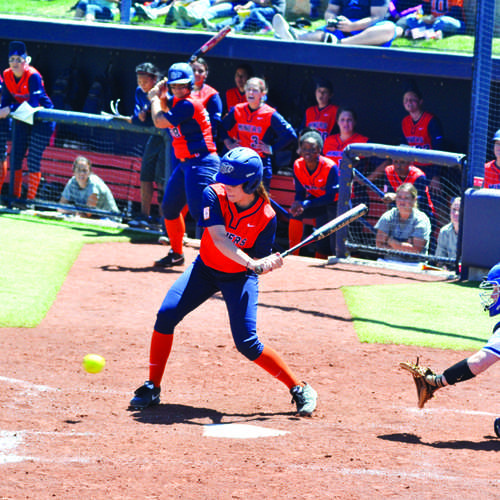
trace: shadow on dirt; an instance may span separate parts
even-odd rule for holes
[[[266,421],[278,416],[287,416],[292,419],[300,419],[294,412],[282,412],[266,413],[262,412],[254,413],[227,413],[208,408],[204,408],[175,404],[161,404],[142,410],[131,410],[133,418],[137,421],[142,423],[153,424],[170,425],[180,423],[203,426],[208,423],[217,424],[224,423],[261,422]]]
[[[382,435],[376,436],[380,439],[390,441],[421,445],[441,449],[464,449],[482,451],[500,451],[500,439],[490,436],[484,436],[485,441],[478,442],[461,440],[453,441],[438,441],[427,443],[422,441],[420,437],[416,435],[408,433],[396,433],[394,434]]]

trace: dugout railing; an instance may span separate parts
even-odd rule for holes
[[[9,209],[24,203],[31,207],[50,210],[64,209],[73,212],[83,212],[102,217],[111,216],[127,220],[133,217],[139,210],[141,200],[140,189],[140,174],[142,157],[147,139],[152,135],[162,135],[165,139],[166,158],[170,158],[170,135],[164,130],[131,124],[121,118],[106,114],[99,115],[53,109],[34,110],[33,120],[54,122],[56,127],[49,144],[44,151],[41,162],[42,179],[35,200],[24,200],[24,188],[21,203],[13,197],[13,171],[9,170],[6,176],[8,188],[4,187],[2,199]],[[58,203],[62,190],[73,174],[72,169],[73,162],[77,156],[84,156],[91,161],[92,171],[106,183],[112,192],[120,212],[119,214],[90,209],[73,205],[62,205]],[[8,150],[9,157],[13,155],[17,143],[11,142],[9,133]],[[170,161],[166,160],[163,177],[167,179],[170,174]],[[26,156],[23,161],[23,175],[27,173],[27,161]],[[13,135],[17,125],[17,120],[13,119],[11,125]],[[37,137],[33,136],[30,141],[36,141]]]
[[[464,193],[467,188],[467,164],[465,155],[446,152],[419,149],[406,146],[394,146],[372,143],[354,143],[345,148],[339,167],[339,187],[338,216],[359,202],[365,202],[369,208],[367,216],[338,231],[336,239],[336,256],[342,258],[355,254],[374,260],[379,258],[425,262],[434,265],[444,265],[458,272],[461,253],[461,246],[463,219]],[[396,159],[415,163],[439,165],[443,170],[441,177],[442,194],[439,203],[435,203],[436,216],[433,225],[429,252],[424,254],[415,254],[378,248],[375,244],[375,223],[390,206],[382,201],[384,187],[377,178],[372,181],[368,178],[378,165],[393,163]],[[461,196],[460,219],[456,259],[436,258],[434,252],[439,229],[450,221],[449,212],[450,201],[457,196]],[[364,189],[363,194],[352,187],[356,184]]]

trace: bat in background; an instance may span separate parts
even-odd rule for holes
[[[312,234],[291,248],[280,254],[283,258],[289,255],[295,251],[313,242],[318,241],[328,236],[342,228],[366,214],[368,211],[368,207],[364,204],[360,204],[328,222],[314,231]],[[258,274],[262,274],[262,269],[259,265],[254,271]]]
[[[221,30],[212,37],[206,42],[189,57],[188,63],[192,63],[196,61],[198,57],[204,54],[210,50],[218,44],[221,40],[225,38],[228,33],[232,30],[231,26],[227,26]]]

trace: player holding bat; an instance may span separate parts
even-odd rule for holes
[[[219,168],[220,159],[217,155],[208,114],[201,101],[191,96],[194,83],[194,73],[189,63],[175,63],[168,69],[168,78],[160,81],[148,94],[151,104],[151,113],[155,127],[168,129],[172,137],[172,145],[177,162],[166,186],[162,203],[162,212],[171,246],[169,254],[154,263],[157,267],[172,267],[184,264],[183,247],[183,238],[185,231],[185,223],[181,212],[187,202],[189,210],[195,221],[200,219],[203,188],[212,183]],[[197,236],[201,236],[201,229],[197,226]],[[167,96],[167,87],[171,94]]]
[[[131,408],[140,409],[160,403],[160,384],[172,348],[175,326],[189,313],[220,290],[227,307],[234,342],[239,352],[275,377],[289,389],[299,415],[310,416],[316,407],[317,394],[309,385],[301,382],[277,353],[258,339],[256,325],[259,279],[254,270],[258,269],[264,274],[279,268],[284,264],[281,255],[271,253],[276,231],[277,220],[262,182],[263,172],[262,161],[258,154],[249,148],[237,147],[228,152],[222,159],[220,169],[216,177],[217,183],[206,188],[203,193],[201,225],[205,227],[200,246],[200,254],[169,290],[158,312],[151,342],[150,354],[149,379],[145,384],[137,389],[130,403]]]

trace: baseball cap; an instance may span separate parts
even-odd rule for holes
[[[26,59],[27,55],[27,51],[24,42],[20,41],[12,41],[9,45],[8,56],[16,55],[20,56],[25,59]]]
[[[493,137],[493,141],[500,141],[500,129],[498,129],[494,135]]]

